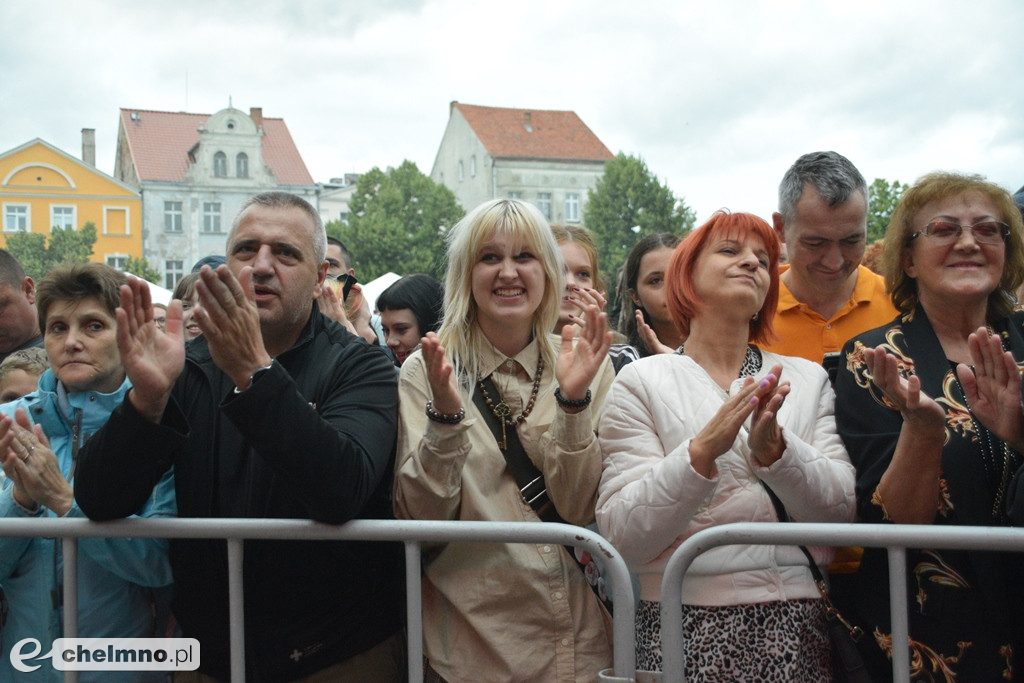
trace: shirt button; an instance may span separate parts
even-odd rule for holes
[[[563,638],[560,642],[563,647],[567,647],[569,644],[569,642],[567,638]]]
[[[553,596],[555,600],[561,600],[563,597],[563,593],[559,591],[556,591]]]
[[[543,550],[546,554],[547,553],[551,552],[551,547],[550,545],[547,545],[543,546]]]
[[[506,368],[511,370],[513,368],[514,362],[514,361],[510,359],[505,362],[505,364]]]
[[[827,329],[831,330],[832,329],[832,325],[827,323],[826,328]]]
[[[777,591],[777,587],[773,584],[770,584],[767,589],[769,593],[774,593]]]

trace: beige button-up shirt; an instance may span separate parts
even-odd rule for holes
[[[450,543],[426,563],[423,580],[424,648],[432,667],[448,681],[596,681],[599,670],[612,666],[610,619],[565,548],[554,544]],[[474,402],[463,397],[466,418],[456,426],[429,421],[424,412],[431,393],[422,356],[417,352],[402,365],[400,381],[400,418],[395,486],[395,510],[397,518],[412,519],[536,522],[541,521],[523,499],[496,440]],[[581,526],[592,522],[601,472],[601,455],[595,432],[602,401],[615,376],[607,359],[591,386],[592,404],[574,416],[559,408],[554,397],[556,383],[554,367],[545,366],[534,409],[517,430],[526,453],[545,477],[549,496],[564,520]],[[539,352],[536,339],[512,359],[488,345],[483,371],[490,375],[501,396],[515,417],[520,414],[530,398]]]

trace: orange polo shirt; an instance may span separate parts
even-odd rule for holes
[[[861,265],[858,269],[857,283],[851,297],[843,307],[828,320],[797,300],[780,278],[779,302],[774,321],[775,341],[763,347],[767,350],[784,355],[803,357],[819,364],[826,353],[840,351],[845,342],[861,333],[892,321],[897,313],[886,291],[884,278]],[[780,266],[780,275],[788,269],[788,265]]]

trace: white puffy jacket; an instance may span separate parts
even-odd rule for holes
[[[791,390],[778,414],[786,446],[781,458],[769,467],[761,467],[753,459],[747,444],[750,417],[741,429],[731,450],[716,459],[717,472],[709,480],[690,467],[689,442],[708,424],[728,397],[704,370],[686,355],[667,354],[651,356],[623,367],[608,394],[598,429],[604,462],[596,514],[600,531],[623,555],[640,578],[642,600],[660,600],[661,576],[672,551],[684,540],[701,529],[732,522],[778,521],[777,515],[761,479],[779,496],[793,522],[852,522],[855,514],[854,469],[837,432],[834,417],[834,395],[824,369],[808,360],[763,352],[761,377],[779,362],[783,367],[780,380],[791,382]],[[818,597],[805,556],[796,546],[721,546],[699,555],[683,579],[683,604],[718,606]],[[834,551],[830,548],[811,547],[811,552],[820,566],[828,563]],[[730,394],[742,387],[742,378],[730,386]]]

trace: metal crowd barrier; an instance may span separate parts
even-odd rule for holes
[[[933,548],[1024,552],[1024,528],[950,527],[923,525],[816,524],[810,523],[743,523],[724,525],[698,532],[681,544],[670,558],[663,576],[660,613],[663,660],[663,681],[684,681],[681,594],[684,574],[694,559],[703,552],[718,546],[739,544],[855,546],[887,548],[889,564],[889,579],[893,643],[908,643],[908,626],[905,548]],[[894,647],[892,661],[893,681],[907,683],[910,679],[909,647]]]
[[[408,637],[408,670],[410,683],[422,683],[422,644],[421,547],[422,543],[471,542],[551,543],[581,547],[602,560],[611,587],[614,604],[614,670],[601,672],[601,681],[636,681],[634,638],[634,602],[628,570],[619,552],[597,533],[567,524],[442,521],[357,520],[337,527],[304,520],[260,519],[137,519],[98,523],[82,519],[0,519],[0,536],[62,538],[64,563],[64,637],[77,638],[77,539],[85,537],[147,537],[227,539],[228,553],[232,683],[245,681],[245,670],[242,568],[244,539],[379,541],[401,542],[405,545]],[[679,546],[669,560],[663,578],[661,598],[661,632],[664,672],[646,680],[684,681],[681,600],[683,575],[696,557],[708,549],[724,545],[818,545],[884,547],[888,550],[893,643],[907,642],[908,629],[905,549],[922,547],[1024,552],[1024,529],[984,527],[940,527],[925,525],[876,525],[785,523],[747,523],[724,525],[699,532]],[[893,681],[909,682],[909,648],[893,648]],[[65,681],[76,682],[76,672],[65,672]]]
[[[495,542],[550,543],[584,548],[602,561],[612,588],[612,597],[616,606],[613,624],[615,676],[627,680],[635,678],[634,621],[634,600],[627,566],[618,551],[597,533],[568,524],[443,521],[356,520],[338,527],[305,520],[264,519],[136,519],[97,523],[81,519],[0,519],[0,536],[62,538],[64,565],[64,638],[77,638],[77,539],[88,537],[118,537],[218,539],[226,537],[228,549],[231,656],[232,683],[245,681],[245,667],[242,568],[244,539],[283,540],[386,541],[401,542],[405,545],[408,643],[408,670],[410,683],[421,683],[423,678],[422,645],[421,544],[453,542]],[[67,671],[65,682],[75,683],[77,672]]]

